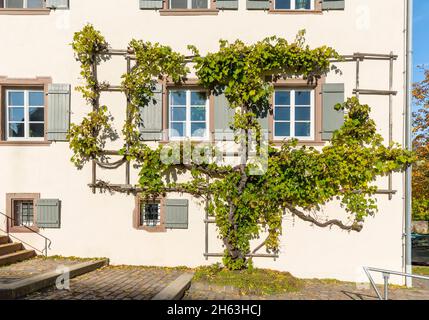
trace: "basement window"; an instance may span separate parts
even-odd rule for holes
[[[36,193],[7,193],[6,196],[6,215],[11,219],[8,219],[8,228],[10,232],[15,233],[27,233],[32,231],[38,231],[36,220],[37,213],[36,206],[37,201],[40,199],[40,194]]]
[[[165,218],[164,198],[146,199],[136,196],[135,199],[135,205],[133,223],[134,228],[140,230],[144,230],[148,232],[166,232],[165,224],[164,220]]]
[[[141,205],[140,206],[140,224],[143,226],[150,227],[154,227],[159,226],[161,222],[161,218],[160,214],[161,212],[161,208],[160,201],[156,201],[150,202],[142,201]]]

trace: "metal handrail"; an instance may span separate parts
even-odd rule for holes
[[[44,236],[38,232],[27,226],[23,225],[22,226],[31,232],[43,238],[45,246],[44,245],[44,250],[41,251],[36,249],[38,251],[45,255],[47,258],[48,254],[48,249],[52,249],[51,248],[52,241],[48,238]],[[0,215],[2,215],[11,221],[12,223],[16,221],[15,219],[1,212],[0,211]],[[10,236],[9,228],[10,224],[8,222],[10,221],[7,221],[6,230],[7,235]],[[26,243],[14,236],[11,236],[14,238],[26,244]],[[31,247],[35,249],[34,247],[30,245]]]
[[[380,300],[388,300],[389,294],[388,295],[389,285],[389,281],[390,275],[396,275],[405,277],[410,278],[425,280],[429,281],[429,277],[428,276],[424,276],[405,273],[401,272],[393,271],[382,269],[367,267],[363,267],[364,270],[371,284],[379,299]],[[382,273],[384,280],[384,297],[382,296],[375,283],[370,273],[370,271],[375,272]]]

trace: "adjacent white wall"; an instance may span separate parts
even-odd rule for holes
[[[170,45],[175,49],[185,52],[188,44],[194,44],[204,52],[216,50],[220,38],[231,40],[240,39],[252,43],[271,34],[293,40],[298,30],[306,28],[308,43],[312,46],[326,45],[333,46],[342,54],[357,52],[384,53],[394,52],[400,58],[395,62],[394,85],[399,94],[393,100],[394,140],[403,143],[403,121],[404,9],[402,0],[348,0],[346,11],[325,12],[321,15],[275,15],[260,11],[246,11],[244,0],[240,0],[238,11],[220,12],[218,16],[161,16],[156,11],[142,11],[138,9],[138,0],[71,0],[71,10],[52,12],[47,16],[0,16],[0,36],[2,43],[0,54],[0,75],[18,78],[30,78],[38,76],[52,76],[54,83],[71,83],[73,87],[79,84],[79,65],[75,62],[70,45],[73,33],[89,22],[103,33],[113,48],[125,48],[132,37]],[[191,201],[189,230],[176,230],[158,234],[152,234],[132,229],[132,215],[134,200],[132,196],[103,194],[93,195],[87,185],[92,177],[89,165],[79,172],[70,162],[71,154],[66,143],[59,143],[46,147],[0,147],[0,211],[5,212],[5,193],[40,192],[43,198],[58,198],[62,200],[62,227],[58,230],[42,230],[53,242],[50,254],[70,255],[86,257],[108,256],[113,264],[176,265],[196,266],[218,261],[214,258],[207,261],[203,258],[204,242],[204,213],[195,201]],[[260,259],[255,261],[257,266],[289,271],[300,277],[336,278],[341,280],[362,281],[362,266],[367,265],[402,271],[403,191],[403,176],[395,173],[392,187],[398,191],[390,202],[387,196],[377,196],[380,212],[376,217],[367,219],[364,230],[360,233],[346,233],[335,228],[322,230],[290,217],[285,218],[280,257],[277,261]],[[361,88],[388,89],[388,64],[383,62],[364,62],[361,68]],[[373,106],[373,115],[383,136],[388,139],[388,98],[364,96],[362,101]],[[346,82],[346,95],[351,97],[355,79],[355,64],[340,64],[343,75],[330,75],[326,82]],[[113,93],[103,96],[103,102],[110,106],[118,124],[123,123],[124,100],[120,95]],[[120,75],[125,71],[125,63],[115,59],[110,65],[101,68],[101,73],[113,84],[118,84]],[[72,121],[76,122],[89,110],[78,93],[72,93]],[[345,217],[339,207],[332,204],[327,207],[322,215]],[[123,183],[124,170],[106,173],[109,181]],[[213,225],[210,240],[210,252],[220,250]],[[25,234],[21,237],[42,247],[34,235]],[[380,188],[387,189],[386,179],[381,179]]]

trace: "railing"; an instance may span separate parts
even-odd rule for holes
[[[0,211],[0,215],[2,215],[7,218],[7,220],[6,231],[2,230],[4,232],[6,232],[7,236],[11,237],[17,240],[39,252],[46,256],[48,256],[48,251],[51,247],[51,240],[46,237],[42,235],[38,232],[25,225],[19,226],[25,228],[31,232],[35,234],[44,239],[44,249],[40,250],[29,244],[14,236],[10,234],[9,230],[9,226],[13,224],[16,220],[13,218],[1,212]],[[10,221],[11,223],[8,222]]]
[[[429,277],[425,276],[416,275],[400,272],[386,270],[368,267],[363,268],[371,284],[379,299],[380,300],[388,300],[389,298],[389,281],[390,275],[396,275],[405,277],[409,278],[420,279],[429,281]],[[383,275],[384,281],[384,297],[382,296],[375,283],[369,271],[381,273]]]

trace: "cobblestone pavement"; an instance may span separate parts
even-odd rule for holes
[[[285,294],[274,296],[244,296],[240,295],[230,288],[226,287],[218,287],[205,284],[200,282],[196,283],[194,282],[189,290],[184,296],[183,300],[376,300],[377,298],[375,293],[369,285],[357,285],[353,283],[333,283],[315,280],[306,280],[306,284],[302,290],[298,292]],[[429,290],[395,288],[389,289],[389,298],[393,300],[429,300]],[[381,288],[379,292],[383,292]]]
[[[147,267],[119,266],[108,266],[70,280],[70,290],[59,290],[55,288],[50,288],[31,294],[23,299],[30,300],[149,300],[184,272],[176,269],[151,268]]]
[[[37,257],[32,259],[20,262],[5,266],[0,266],[0,284],[7,284],[37,275],[47,272],[51,271],[55,271],[59,266],[70,266],[82,262],[82,260],[71,259],[63,258],[51,258]]]

